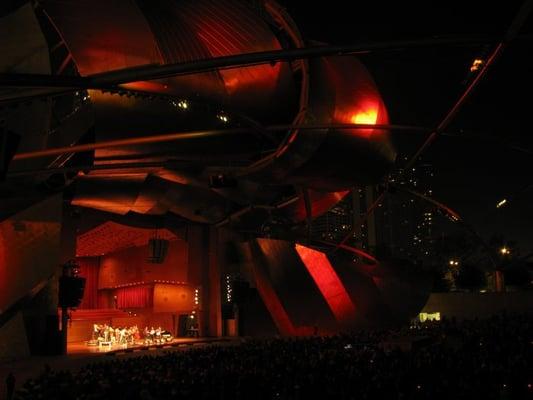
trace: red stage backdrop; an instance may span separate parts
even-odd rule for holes
[[[79,307],[81,309],[93,309],[98,308],[98,282],[100,263],[99,257],[85,257],[76,259],[80,269],[80,276],[86,279],[83,299]]]
[[[127,308],[145,308],[152,307],[153,303],[153,285],[144,285],[142,286],[136,286],[130,287],[120,288],[116,290],[117,300],[117,304],[118,308],[122,309]]]

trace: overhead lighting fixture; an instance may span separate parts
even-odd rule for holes
[[[497,203],[496,208],[500,208],[504,206],[507,202],[507,199],[502,199],[501,201]]]

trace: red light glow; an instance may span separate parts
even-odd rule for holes
[[[368,98],[363,100],[359,100],[357,104],[346,107],[337,106],[334,115],[334,119],[336,122],[343,123],[362,124],[373,125],[380,123],[387,123],[388,119],[385,108],[382,106],[378,97],[374,98]],[[370,128],[366,129],[355,129],[351,130],[351,134],[364,138],[368,138],[381,131],[375,131]]]
[[[356,311],[355,306],[347,292],[342,282],[324,253],[298,244],[296,244],[295,248],[305,266],[315,282],[335,317],[340,322],[347,322],[353,319]]]
[[[347,124],[365,124],[369,125],[384,124],[388,124],[388,117],[386,108],[382,100],[378,89],[371,76],[363,64],[352,58],[346,57],[329,57],[325,63],[325,76],[331,83],[335,92],[335,107],[333,117],[334,123]],[[369,139],[375,137],[380,138],[387,135],[381,130],[375,130],[371,128],[365,129],[358,128],[349,130],[349,134],[365,139]]]
[[[362,110],[360,111],[355,114],[353,114],[351,118],[351,122],[355,124],[372,124],[372,125],[376,124],[378,112],[377,108],[370,108],[372,109]]]

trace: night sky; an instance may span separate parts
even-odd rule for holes
[[[532,112],[533,78],[533,18],[531,13],[520,33],[529,37],[518,40],[509,45],[470,100],[449,128],[449,132],[463,132],[461,137],[440,137],[424,155],[422,160],[431,162],[435,169],[434,196],[460,213],[485,239],[494,234],[503,234],[507,240],[516,240],[523,255],[533,251],[533,136],[529,119]],[[496,40],[502,37],[523,2],[516,1],[494,2],[479,1],[471,2],[398,2],[393,6],[384,2],[337,1],[309,2],[280,0],[298,24],[305,38],[336,44],[352,44],[364,42],[424,38],[439,36],[469,34],[493,35]],[[473,59],[494,49],[494,42],[486,46],[439,46],[423,49],[408,49],[368,54],[360,57],[370,70],[381,90],[389,111],[391,123],[424,126],[430,128],[437,125],[465,89],[465,83]],[[409,156],[423,142],[425,135],[396,132],[394,139],[401,156]],[[511,200],[504,208],[496,209],[496,205],[503,197]]]

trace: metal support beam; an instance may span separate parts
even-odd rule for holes
[[[212,130],[201,130],[189,132],[180,132],[157,135],[152,135],[134,138],[129,138],[78,145],[46,149],[23,153],[19,153],[14,156],[12,160],[18,160],[44,157],[69,153],[75,153],[113,147],[158,143],[176,141],[187,139],[210,137],[251,132],[251,128],[236,128],[232,129]],[[364,124],[318,124],[314,125],[275,125],[263,128],[266,131],[280,131],[296,129],[300,130],[333,129],[345,130],[356,129],[366,129],[404,131],[412,132],[417,131],[421,131],[425,128],[410,125]]]
[[[210,58],[189,62],[162,65],[158,64],[151,64],[91,75],[84,77],[56,76],[32,74],[0,74],[0,86],[66,88],[73,90],[108,88],[137,81],[161,79],[181,75],[201,73],[215,70],[257,65],[328,56],[339,56],[370,53],[374,52],[448,45],[449,46],[470,44],[475,45],[490,42],[493,38],[489,36],[473,35],[463,35],[450,37],[432,38],[362,43],[351,45],[330,45],[249,53],[229,56]]]

